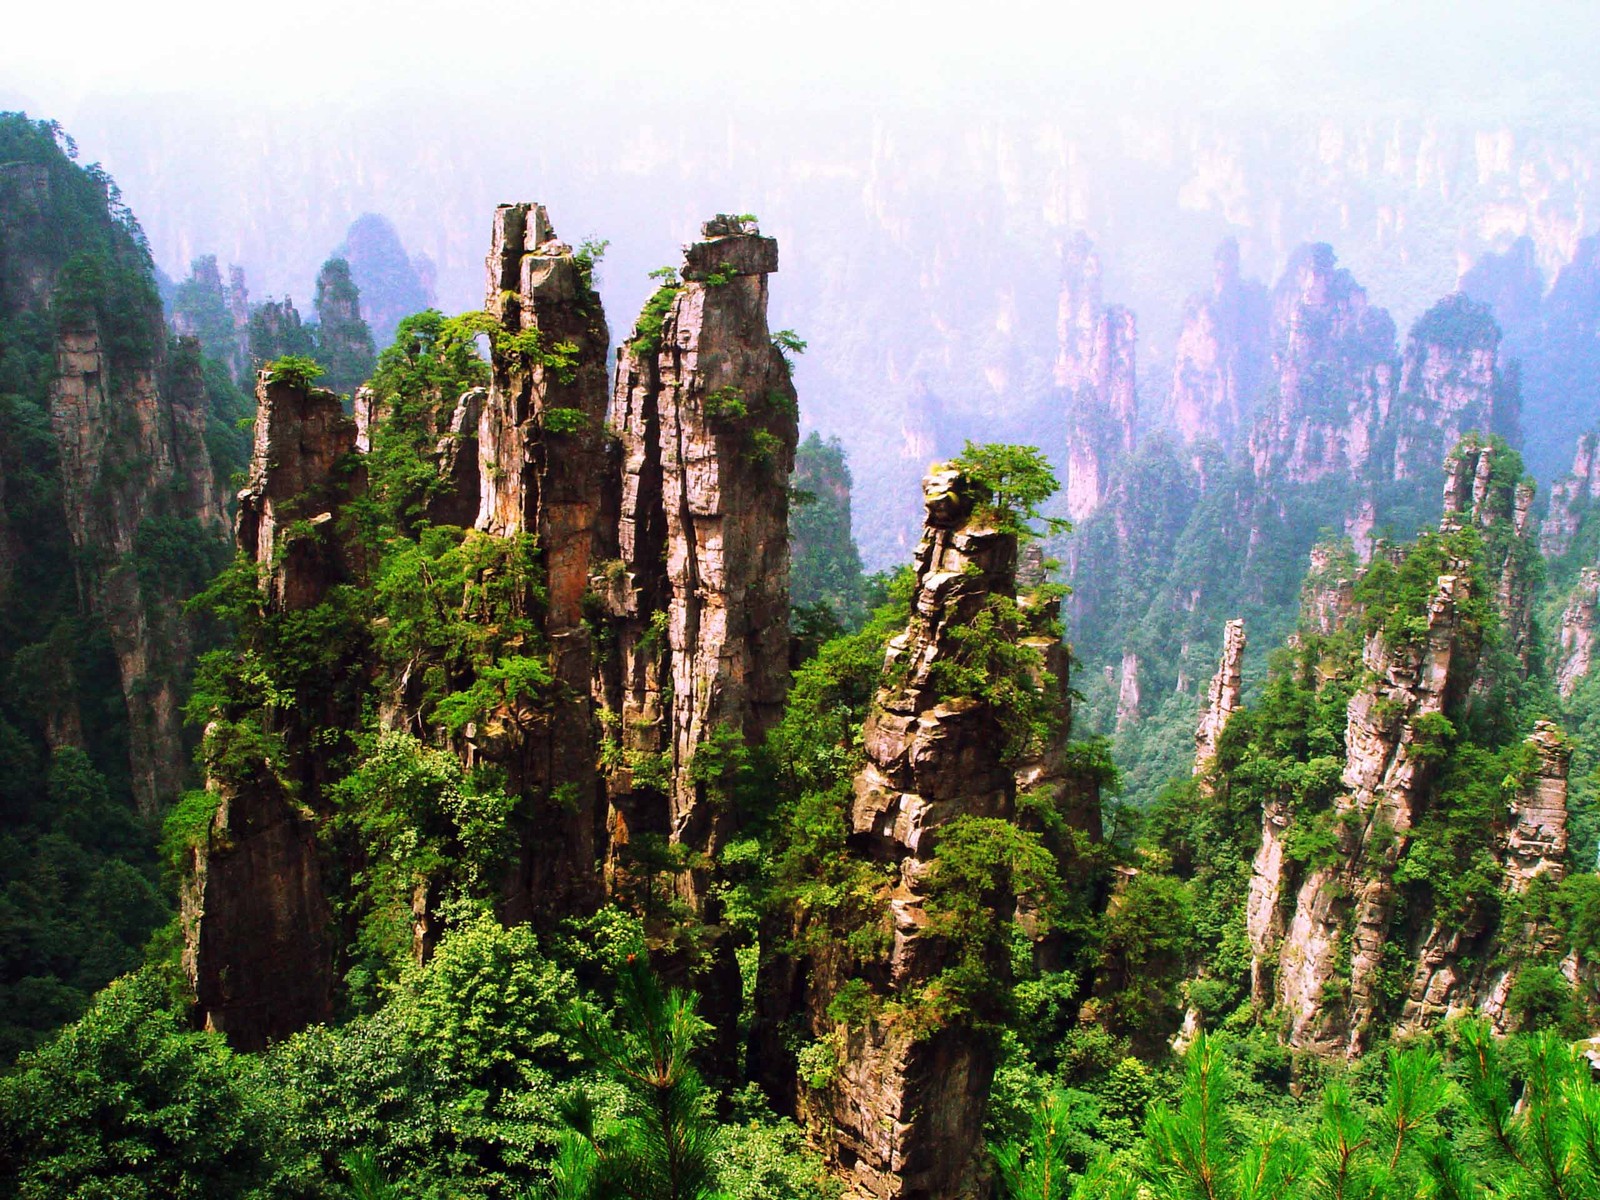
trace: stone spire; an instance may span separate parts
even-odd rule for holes
[[[659,832],[703,863],[728,837],[730,815],[715,793],[722,782],[694,762],[704,746],[721,738],[754,746],[780,717],[788,686],[788,481],[798,440],[797,403],[789,366],[767,327],[768,278],[778,267],[778,245],[749,220],[721,215],[704,225],[701,239],[686,248],[681,283],[663,286],[620,351],[610,420],[620,439],[622,481],[615,569],[602,584],[619,625],[619,656],[607,693],[625,765],[611,773],[613,851],[636,831]],[[684,897],[699,905],[710,877],[701,866],[679,877]]]

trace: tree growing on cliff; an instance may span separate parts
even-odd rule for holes
[[[1066,519],[1044,516],[1040,507],[1060,490],[1060,483],[1044,454],[1037,447],[1000,443],[978,444],[968,440],[963,452],[950,463],[965,475],[976,490],[975,507],[977,519],[1005,532],[1013,533],[1023,540],[1066,532],[1072,527]],[[1035,521],[1043,524],[1043,530],[1035,529]]]

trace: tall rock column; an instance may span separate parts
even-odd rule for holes
[[[222,539],[224,527],[205,441],[207,407],[197,374],[171,371],[158,307],[147,315],[151,351],[133,360],[118,354],[93,317],[64,323],[55,342],[56,373],[50,384],[49,414],[59,453],[63,507],[72,542],[79,555],[78,584],[85,605],[103,617],[117,659],[128,716],[131,782],[141,812],[151,815],[180,791],[187,757],[181,738],[180,688],[191,660],[190,632],[181,617],[180,598],[167,593],[170,583],[155,573],[139,570],[140,538],[148,523],[170,517],[195,519]],[[127,319],[138,324],[142,314],[130,312]]]
[[[1113,462],[1133,451],[1137,408],[1135,353],[1136,325],[1134,314],[1121,306],[1102,304],[1100,261],[1091,243],[1080,233],[1068,247],[1063,267],[1063,280],[1058,309],[1058,354],[1054,377],[1066,408],[1067,440],[1066,498],[1071,519],[1084,520],[1103,504],[1110,490]]]
[[[1463,563],[1457,571],[1439,576],[1428,607],[1426,632],[1416,645],[1388,645],[1381,631],[1369,635],[1362,656],[1373,680],[1354,694],[1348,705],[1343,793],[1335,800],[1338,862],[1310,872],[1302,884],[1280,958],[1279,1001],[1288,1012],[1292,1045],[1327,1052],[1360,1053],[1376,1006],[1377,975],[1395,900],[1393,873],[1426,793],[1429,759],[1419,751],[1415,729],[1417,718],[1439,713],[1460,696],[1472,673],[1476,647],[1464,643],[1458,609],[1469,596],[1469,577]]]
[[[768,278],[778,267],[777,244],[748,220],[722,215],[704,224],[702,239],[686,248],[681,284],[662,288],[620,354],[611,418],[622,442],[623,480],[618,540],[621,556],[611,597],[623,620],[622,686],[616,704],[632,765],[612,789],[621,802],[612,822],[651,821],[649,793],[665,794],[664,833],[690,856],[679,892],[698,907],[704,899],[709,860],[726,840],[731,820],[717,775],[721,754],[696,764],[708,745],[755,745],[780,717],[788,686],[788,482],[798,438],[797,402],[788,364],[767,326]]]
[[[546,588],[544,631],[550,645],[550,665],[559,693],[542,728],[518,728],[508,744],[494,737],[472,750],[509,766],[514,788],[542,799],[537,816],[539,837],[525,839],[510,914],[524,916],[529,907],[565,909],[594,892],[595,835],[604,799],[595,761],[594,646],[583,608],[592,573],[609,550],[606,356],[610,334],[585,264],[556,236],[542,204],[515,204],[497,208],[487,271],[486,306],[499,327],[492,337],[492,376],[477,421],[479,506],[476,527],[498,537],[535,536]],[[481,402],[470,393],[458,406],[458,422]]]
[[[305,713],[297,706],[278,718],[287,761],[270,759],[258,742],[218,722],[206,731],[207,787],[218,803],[209,827],[190,850],[181,898],[185,966],[203,1025],[224,1032],[235,1047],[250,1050],[332,1016],[335,940],[317,847],[316,828],[323,763],[307,742],[310,727],[326,714]],[[331,587],[350,578],[352,566],[336,535],[335,513],[363,480],[354,459],[356,428],[335,394],[261,372],[257,386],[258,409],[249,482],[238,498],[236,537],[240,551],[256,564],[269,613],[306,610],[321,602]]]
[[[1231,452],[1236,440],[1249,432],[1249,420],[1269,360],[1269,349],[1266,289],[1259,283],[1241,279],[1238,241],[1230,237],[1220,245],[1215,255],[1213,285],[1210,295],[1191,297],[1185,306],[1183,326],[1176,348],[1171,398],[1174,425],[1186,443],[1211,438]]]
[[[975,698],[946,698],[938,682],[940,664],[960,653],[956,631],[982,611],[992,597],[1014,590],[1015,536],[974,525],[964,479],[954,471],[938,470],[923,483],[927,509],[924,535],[916,554],[917,586],[909,626],[889,644],[877,702],[863,732],[868,761],[855,780],[848,824],[861,851],[896,868],[888,904],[893,936],[887,964],[826,964],[812,974],[806,1012],[813,1035],[839,1043],[839,1068],[827,1087],[805,1090],[801,1107],[816,1140],[859,1192],[887,1200],[973,1195],[985,1102],[995,1062],[988,1042],[959,1020],[920,1033],[909,1013],[845,1026],[829,1018],[829,1002],[847,977],[866,975],[886,998],[902,1004],[918,1004],[918,991],[940,971],[947,948],[928,928],[930,875],[940,831],[960,816],[1010,818],[1014,802],[1014,776],[1001,760],[1002,738],[997,714]]]

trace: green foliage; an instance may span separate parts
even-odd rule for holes
[[[804,503],[790,502],[790,599],[797,612],[821,603],[845,626],[853,626],[864,617],[865,596],[860,557],[851,530],[850,490],[852,481],[842,445],[836,437],[826,441],[814,431],[799,446],[795,459],[794,486],[810,498]]]
[[[710,1029],[696,1014],[694,998],[677,990],[665,991],[642,960],[628,963],[619,978],[617,1018],[609,1019],[590,1003],[579,1003],[573,1010],[574,1035],[583,1051],[621,1090],[626,1098],[622,1119],[603,1122],[590,1095],[578,1093],[562,1112],[571,1129],[556,1165],[553,1195],[561,1200],[608,1200],[625,1197],[641,1200],[708,1200],[716,1194],[716,1177],[724,1140],[706,1108],[709,1098],[691,1054]]]
[[[326,261],[318,272],[314,302],[319,321],[316,332],[317,358],[327,369],[327,386],[338,393],[350,395],[371,375],[376,364],[376,351],[371,331],[361,314],[359,290],[352,277],[349,262],[337,256]]]
[[[716,389],[706,396],[702,407],[707,420],[716,423],[730,423],[741,420],[750,414],[741,389],[731,386],[727,386]]]
[[[664,267],[650,273],[650,277],[660,281],[660,286],[646,303],[636,323],[630,347],[634,354],[642,356],[655,353],[659,348],[665,319],[682,287],[673,268]]]
[[[963,473],[978,493],[976,517],[981,522],[1025,538],[1042,536],[1032,523],[1043,522],[1043,534],[1059,534],[1070,528],[1069,523],[1058,518],[1044,516],[1039,508],[1059,490],[1060,484],[1044,455],[1036,447],[993,443],[979,445],[968,440],[961,455],[950,462]]]
[[[479,894],[491,887],[511,847],[508,822],[516,802],[503,791],[493,773],[481,768],[468,773],[454,752],[427,747],[406,732],[387,730],[361,738],[357,765],[330,789],[335,811],[330,834],[351,834],[364,850],[365,864],[352,881],[356,890],[353,907],[363,914],[359,942],[380,962],[396,963],[410,952],[413,891],[419,886],[447,878],[467,894]]]
[[[932,1029],[963,1019],[979,1024],[1003,1019],[1008,995],[994,965],[1004,961],[1011,913],[1020,897],[1039,915],[1039,933],[1049,932],[1050,918],[1063,903],[1056,861],[1039,837],[1004,819],[962,815],[940,830],[927,908],[929,930],[944,940],[948,955],[945,966],[924,985],[916,1001],[918,1025]]]
[[[1026,639],[1030,630],[1015,600],[1000,594],[990,594],[968,620],[950,625],[946,631],[955,651],[934,661],[928,679],[943,698],[978,700],[989,707],[1002,731],[1001,761],[1014,764],[1049,742],[1059,721],[1059,702],[1054,677],[1043,669],[1043,654]]]
[[[326,369],[312,358],[301,355],[287,354],[266,364],[265,369],[271,382],[283,383],[302,388],[310,388],[326,373]]]
[[[230,1054],[217,1035],[188,1032],[171,1003],[167,982],[148,970],[119,979],[103,991],[80,1021],[23,1059],[14,1073],[0,1078],[0,1173],[10,1178],[19,1198],[83,1197],[87,1200],[178,1200],[243,1195],[265,1181],[270,1164],[262,1144],[270,1123],[250,1061]]]

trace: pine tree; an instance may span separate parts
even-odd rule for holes
[[[624,1117],[618,1122],[600,1122],[590,1097],[581,1093],[562,1113],[570,1128],[554,1167],[553,1200],[715,1200],[716,1158],[722,1138],[709,1109],[709,1093],[690,1056],[711,1028],[695,1013],[696,997],[675,989],[665,992],[647,964],[631,958],[619,980],[617,1012],[609,1017],[587,1001],[574,1006],[573,1023],[577,1040],[589,1058],[619,1085],[628,1099]]]

